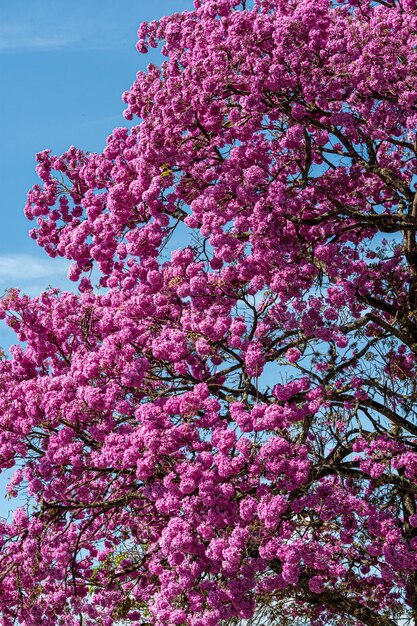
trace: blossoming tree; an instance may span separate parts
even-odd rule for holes
[[[132,129],[115,128],[101,154],[87,154],[73,147],[59,157],[45,151],[37,155],[40,183],[29,192],[25,215],[36,223],[32,235],[48,254],[73,260],[69,277],[78,283],[79,294],[51,289],[33,300],[13,289],[2,299],[1,310],[20,342],[0,365],[0,462],[12,475],[8,490],[28,502],[0,524],[0,622],[3,626],[150,625],[213,626],[238,623],[287,624],[392,626],[417,619],[417,325],[417,178],[417,10],[415,0],[254,0],[196,0],[194,10],[140,25],[138,52],[161,45],[166,61],[141,73],[125,96],[127,119],[138,119]],[[92,268],[100,273],[98,290],[91,285]]]

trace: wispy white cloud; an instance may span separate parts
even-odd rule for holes
[[[12,4],[0,6],[0,52],[32,50],[34,51],[59,49],[86,50],[97,50],[124,47],[126,43],[126,38],[129,34],[133,44],[135,38],[136,24],[132,21],[122,19],[117,3],[110,0],[101,0],[100,11],[97,11],[97,2],[88,3],[77,1],[73,2],[69,5],[65,0],[31,0],[29,7],[24,11],[18,14],[12,10]],[[136,16],[139,23],[141,11],[136,8]],[[137,4],[128,0],[128,4]]]
[[[56,35],[33,35],[29,32],[25,33],[23,29],[15,34],[2,32],[0,28],[0,51],[5,51],[26,50],[30,49],[35,50],[42,50],[61,49],[66,47],[75,43],[75,39],[68,34]]]
[[[24,12],[19,16],[13,13],[6,11],[4,12],[2,6],[0,9],[0,52],[14,51],[19,50],[47,50],[64,48],[75,44],[80,37],[80,29],[77,29],[73,23],[66,22],[62,20],[48,18],[48,14],[43,11],[36,3],[31,11]]]
[[[42,259],[29,254],[4,254],[0,256],[0,284],[2,285],[10,281],[19,281],[26,282],[59,275],[66,274],[68,266],[68,263],[60,259]]]
[[[71,261],[61,258],[51,258],[46,256],[43,258],[30,254],[9,253],[11,254],[0,254],[0,294],[10,288],[18,288],[24,293],[32,297],[38,296],[46,289],[50,287],[58,288],[64,291],[72,291],[78,293],[78,283],[68,280],[68,271]],[[99,282],[100,274],[95,267],[90,277],[94,288]],[[101,292],[98,288],[97,293]]]

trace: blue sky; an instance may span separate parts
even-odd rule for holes
[[[113,127],[124,125],[122,92],[129,88],[138,70],[145,69],[149,62],[159,62],[155,54],[139,55],[135,49],[137,29],[141,21],[155,19],[163,15],[192,8],[192,0],[126,0],[122,3],[110,0],[20,0],[17,11],[15,0],[0,0],[0,71],[1,85],[0,108],[0,206],[1,217],[0,242],[0,294],[5,288],[18,286],[33,296],[50,284],[69,287],[65,279],[68,264],[62,261],[49,259],[27,235],[31,225],[22,215],[27,191],[36,181],[34,154],[46,147],[59,154],[72,145],[91,151],[100,151]],[[0,344],[4,345],[0,332]]]

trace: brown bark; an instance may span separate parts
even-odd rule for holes
[[[321,593],[315,593],[311,591],[308,585],[309,576],[304,572],[300,578],[298,585],[299,592],[298,597],[302,600],[311,605],[322,605],[330,610],[340,616],[349,616],[354,618],[367,626],[398,626],[397,622],[376,612],[372,609],[366,606],[354,598],[345,596],[336,590],[326,590]],[[281,566],[279,562],[272,562],[271,567],[276,573],[280,573]]]

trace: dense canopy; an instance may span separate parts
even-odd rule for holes
[[[27,499],[10,520],[0,520],[0,625],[109,626],[120,624],[163,626],[215,626],[242,622],[283,624],[396,626],[398,617],[417,620],[417,326],[417,139],[417,10],[415,0],[346,1],[308,0],[196,0],[195,9],[140,25],[138,51],[160,46],[166,61],[140,74],[124,97],[131,128],[115,128],[101,154],[89,154],[73,147],[60,156],[39,152],[37,170],[41,183],[29,192],[25,215],[36,223],[32,235],[48,254],[72,260],[70,278],[80,286],[78,294],[51,289],[32,299],[12,289],[2,300],[0,309],[20,342],[0,364],[0,466],[12,472],[9,494]],[[98,271],[100,288],[91,283]]]

